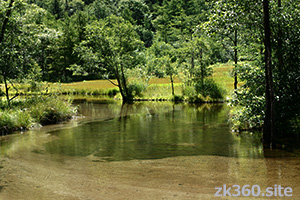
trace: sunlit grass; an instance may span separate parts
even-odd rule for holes
[[[172,98],[172,90],[170,82],[165,84],[150,84],[143,93],[143,98],[148,99],[168,99],[168,100]],[[175,95],[182,95],[182,83],[175,83],[174,86],[174,91]],[[165,81],[164,79],[163,81]]]
[[[69,83],[43,83],[42,89],[39,93],[57,93],[62,94],[85,95],[110,95],[114,96],[118,91],[118,87],[114,85],[108,80],[88,80],[90,81],[85,81]],[[164,99],[168,99],[172,98],[172,93],[170,79],[166,77],[167,78],[153,78],[149,80],[146,90],[142,94],[141,98],[148,99],[157,99],[161,98]],[[228,63],[212,65],[213,71],[213,75],[209,78],[211,78],[219,85],[225,89],[228,96],[233,90],[234,79],[232,75],[231,75],[234,65],[232,62],[228,62]],[[174,77],[174,83],[175,95],[182,95],[182,83],[178,77]],[[18,89],[22,92],[26,94],[32,94],[36,92],[30,91],[30,85],[25,84],[23,85],[18,85]],[[118,82],[115,80],[111,80],[116,84]],[[2,90],[4,89],[2,84]]]
[[[233,92],[234,88],[234,77],[232,72],[234,68],[234,63],[232,62],[229,62],[225,63],[212,65],[213,71],[213,73],[211,77],[214,81],[226,90],[227,94],[229,94]],[[238,81],[238,86],[239,88],[242,84],[242,83]]]
[[[54,91],[60,91],[61,93],[74,94],[89,95],[106,94],[112,89],[118,89],[117,87],[107,80],[94,80],[90,81],[85,81],[70,83],[54,83],[50,85],[50,89]],[[170,80],[169,78],[153,78],[149,80],[148,85],[141,98],[146,99],[172,99],[172,92]],[[212,66],[213,70],[213,75],[210,77],[218,84],[226,90],[227,94],[229,94],[232,92],[233,88],[234,79],[231,73],[234,66],[232,62],[221,64],[216,64]],[[175,95],[182,95],[182,83],[178,77],[174,77],[174,85]],[[111,80],[115,83],[118,82],[115,80]]]

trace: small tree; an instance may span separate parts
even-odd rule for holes
[[[230,47],[233,52],[233,57],[235,65],[234,74],[234,88],[236,91],[238,82],[237,74],[237,70],[236,70],[238,62],[238,48],[240,40],[240,33],[243,28],[243,22],[244,14],[242,9],[240,3],[233,1],[217,0],[212,2],[212,6],[211,10],[212,12],[209,21],[203,24],[203,28],[210,34],[219,34],[222,39],[223,43]]]
[[[11,101],[19,95],[19,91],[14,85],[14,81],[19,80],[23,80],[27,77],[31,75],[38,72],[38,67],[34,57],[37,50],[33,47],[38,43],[37,38],[39,31],[39,26],[35,20],[37,20],[36,16],[41,14],[43,10],[33,5],[28,9],[23,5],[27,5],[22,2],[15,2],[11,0],[8,5],[1,29],[0,42],[0,75],[3,81],[5,88],[5,95],[9,106]],[[16,94],[12,97],[10,97],[9,90],[12,88],[16,90]]]
[[[148,60],[147,58],[148,64],[148,69],[150,73],[154,74],[159,77],[167,76],[171,79],[170,80],[172,91],[172,95],[175,95],[174,88],[174,77],[178,74],[179,64],[177,61],[176,53],[174,47],[171,45],[164,42],[155,42],[148,50]]]
[[[131,102],[133,97],[128,87],[127,69],[131,69],[137,66],[141,60],[139,54],[143,47],[143,42],[141,42],[138,35],[134,30],[132,25],[121,17],[111,16],[104,20],[96,21],[90,25],[87,26],[86,33],[86,39],[81,42],[76,51],[80,54],[80,58],[85,62],[82,66],[77,65],[73,65],[72,69],[73,69],[75,73],[87,74],[92,73],[100,73],[110,81],[113,85],[118,86],[124,102]],[[117,84],[110,80],[110,78],[116,78]]]

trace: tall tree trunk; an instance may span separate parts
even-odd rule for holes
[[[276,50],[276,54],[278,61],[278,66],[279,76],[281,77],[278,81],[278,87],[279,87],[278,91],[279,91],[277,95],[279,96],[279,99],[281,99],[284,94],[284,90],[283,88],[284,86],[281,81],[285,79],[284,74],[287,74],[283,72],[284,68],[283,53],[283,42],[281,25],[282,23],[281,18],[279,17],[278,24],[277,39],[278,45]],[[281,15],[281,9],[282,11],[281,4],[281,0],[278,0],[278,16],[282,16]]]
[[[201,49],[200,47],[199,51],[200,65],[201,82],[201,83],[203,87],[204,81],[204,69],[205,67],[202,59],[203,59],[202,47]]]
[[[269,146],[267,147],[274,148],[275,146],[275,136],[276,138],[275,129],[275,124],[274,117],[275,119],[274,98],[273,81],[272,77],[271,52],[271,32],[270,28],[269,11],[269,0],[264,0],[263,3],[264,25],[264,30],[265,36],[264,40],[265,50],[265,85],[266,89],[265,93],[266,103],[265,114],[263,130],[263,135],[264,143]]]
[[[1,30],[0,37],[0,45],[4,40],[4,36],[7,24],[8,24],[9,18],[11,16],[12,6],[14,2],[14,0],[11,0],[9,4],[9,6],[6,13],[3,23]]]
[[[5,32],[6,31],[6,27],[9,21],[9,17],[11,16],[12,8],[14,1],[15,0],[11,0],[10,2],[6,13],[5,16],[1,29],[0,38],[0,45],[3,45],[1,44],[4,40]],[[10,105],[10,100],[9,95],[8,91],[9,93],[9,88],[7,83],[6,74],[4,70],[2,73],[2,75],[4,80],[6,96],[9,107]]]
[[[282,73],[283,71],[283,63],[284,65],[283,61],[282,48],[283,45],[282,38],[281,20],[279,20],[278,29],[278,47],[277,52],[278,56],[279,72]],[[278,8],[279,16],[281,13],[281,8],[282,10],[281,5],[282,7],[281,3],[281,0],[278,0]]]
[[[173,76],[171,73],[170,76],[171,85],[172,93],[173,97],[175,94],[174,89],[174,85]]]
[[[121,94],[123,102],[126,102],[126,93],[125,95],[123,90],[122,83],[120,76],[119,71],[117,64],[114,65],[117,65],[113,68],[114,74],[116,77],[116,79],[118,83],[117,85]]]
[[[235,30],[234,35],[235,35],[234,38],[234,59],[235,65],[234,80],[234,88],[236,91],[238,82],[237,78],[237,74],[236,69],[238,63],[238,59],[237,44],[237,30]]]
[[[123,98],[123,102],[130,103],[133,101],[132,93],[131,95],[130,92],[128,89],[127,84],[127,80],[125,76],[124,69],[123,65],[121,64],[120,63],[121,67],[121,76],[122,76],[121,78],[122,84],[121,84],[123,88],[124,94],[125,96]]]

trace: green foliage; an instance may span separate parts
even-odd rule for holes
[[[86,32],[87,36],[86,40],[82,41],[77,48],[77,50],[83,63],[83,66],[75,65],[73,67],[74,72],[83,74],[94,73],[102,73],[108,80],[111,74],[112,78],[116,78],[118,83],[116,84],[119,88],[121,94],[124,101],[130,100],[132,97],[128,88],[128,82],[127,71],[130,69],[137,68],[142,61],[142,58],[140,52],[143,48],[143,44],[140,40],[132,25],[128,22],[121,18],[116,16],[111,16],[104,20],[96,21],[92,24],[88,26]]]
[[[131,99],[143,92],[151,91],[151,96],[163,95],[171,90],[174,97],[182,86],[174,84],[174,78],[178,76],[184,84],[183,94],[197,101],[223,98],[224,94],[211,80],[207,79],[213,71],[209,66],[217,62],[226,62],[231,59],[235,62],[233,71],[244,85],[239,88],[233,96],[232,105],[237,106],[232,115],[233,122],[243,129],[261,127],[264,116],[265,73],[262,61],[264,51],[263,42],[263,20],[262,5],[256,1],[215,0],[211,1],[199,0],[116,0],[70,0],[66,1],[56,0],[40,0],[16,1],[10,9],[10,1],[0,0],[0,26],[2,30],[0,50],[0,78],[4,85],[1,94],[7,97],[7,105],[16,106],[20,103],[11,94],[20,94],[18,83],[24,83],[28,80],[32,80],[30,88],[31,92],[39,92],[39,81],[55,81],[70,82],[76,80],[105,78],[118,80],[112,83],[118,85],[119,89],[103,90],[95,88],[89,89],[78,88],[61,91],[61,93],[100,94],[107,93],[116,94],[118,90],[125,99]],[[272,59],[275,94],[276,120],[278,131],[284,134],[286,127],[292,127],[290,131],[296,135],[299,122],[300,80],[299,74],[300,52],[300,33],[299,2],[290,0],[284,1],[270,1],[270,16],[272,35]],[[150,76],[159,77],[169,77],[172,86],[146,88]],[[56,120],[56,113],[50,107],[46,113],[51,113],[47,118]],[[3,120],[12,119],[13,113],[3,113]],[[141,84],[134,82],[134,78],[141,80]],[[243,65],[239,65],[237,61],[243,61]],[[157,95],[153,94],[156,88]]]
[[[201,81],[196,82],[195,85],[195,90],[197,94],[200,94],[205,97],[209,97],[208,96],[213,99],[223,99],[224,97],[225,92],[223,88],[222,88],[218,85],[211,79],[205,79],[203,82]]]
[[[111,89],[109,89],[107,93],[108,96],[114,96],[119,93],[119,90],[115,88]]]
[[[76,114],[76,110],[72,107],[70,107],[70,102],[62,101],[56,101],[52,98],[48,98],[50,99],[45,99],[45,101],[39,102],[32,108],[30,113],[33,118],[42,125],[50,124],[54,124],[71,118],[72,116]]]
[[[183,96],[175,95],[174,95],[171,100],[175,102],[183,102],[184,101],[184,97]]]
[[[146,89],[146,86],[142,83],[132,83],[128,85],[128,90],[131,97],[132,98],[136,96],[140,97],[142,96],[142,92]]]
[[[212,68],[210,68],[212,53],[211,49],[210,48],[210,41],[206,39],[199,33],[198,33],[193,36],[191,40],[189,40],[182,44],[182,45],[177,51],[177,52],[179,59],[178,59],[181,66],[181,72],[183,72],[181,75],[181,79],[184,83],[188,85],[192,85],[195,80],[196,82],[199,78],[202,81],[207,77],[211,75],[212,73]]]
[[[118,11],[125,20],[130,22],[134,26],[136,31],[139,35],[141,40],[145,43],[145,47],[149,47],[152,45],[153,41],[153,34],[152,29],[153,31],[153,26],[151,20],[151,16],[147,5],[141,1],[133,0],[128,0],[124,1],[121,1],[119,5],[119,11]]]
[[[299,118],[300,107],[298,103],[299,99],[300,86],[299,71],[300,67],[299,62],[300,57],[299,42],[299,30],[300,26],[299,21],[299,5],[291,1],[282,1],[282,7],[278,7],[277,2],[272,2],[270,10],[271,14],[272,44],[273,77],[275,92],[275,110],[276,116],[275,121],[278,137],[284,137],[288,135],[299,135],[299,124],[295,123]],[[231,118],[234,126],[238,129],[261,129],[265,115],[265,71],[261,53],[262,49],[261,43],[262,38],[258,31],[261,27],[261,23],[255,27],[251,26],[251,35],[249,45],[243,51],[248,53],[247,59],[253,60],[235,68],[244,84],[236,93],[233,97],[232,104],[236,106],[233,111]],[[256,10],[257,17],[246,12],[245,15],[249,17],[247,21],[243,22],[245,26],[249,27],[249,20],[255,20],[261,13]]]
[[[55,96],[51,96],[47,97],[35,97],[28,99],[20,101],[15,101],[12,106],[15,108],[9,109],[7,104],[2,104],[0,111],[0,131],[4,132],[8,132],[18,130],[25,130],[37,124],[43,124],[41,125],[57,123],[69,119],[77,113],[77,108],[71,105],[71,100],[66,101],[59,98]]]
[[[71,102],[70,100],[66,101],[62,100],[55,96],[52,96],[44,98],[43,97],[36,99],[31,100],[31,101],[36,103],[30,109],[30,114],[35,121],[43,125],[47,124],[51,124],[58,123],[65,120],[69,119],[76,114],[77,110],[76,107],[71,106]]]

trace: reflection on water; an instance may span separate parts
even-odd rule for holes
[[[1,154],[7,154],[23,149],[31,149],[33,153],[54,154],[64,156],[91,156],[95,158],[94,161],[108,161],[142,159],[154,159],[178,156],[205,155],[248,158],[262,158],[266,156],[279,157],[291,156],[292,154],[282,151],[264,152],[260,141],[249,136],[245,137],[234,136],[230,131],[227,121],[229,108],[224,104],[204,104],[200,105],[174,104],[170,102],[141,102],[143,103],[127,104],[123,105],[118,103],[104,104],[83,103],[79,105],[80,112],[85,118],[62,125],[46,127],[40,131],[32,131],[28,134],[2,137],[0,141]],[[42,132],[45,137],[41,137]]]
[[[80,105],[81,113],[86,116],[92,116],[93,119],[100,119],[72,128],[49,132],[59,138],[49,142],[44,145],[46,153],[74,156],[96,156],[98,161],[109,160],[153,159],[177,156],[200,155],[209,155],[239,157],[247,157],[258,158],[263,156],[262,147],[260,143],[242,143],[234,138],[230,132],[227,120],[228,108],[224,105],[189,105],[166,103],[140,103],[127,105],[113,104],[87,104]]]

